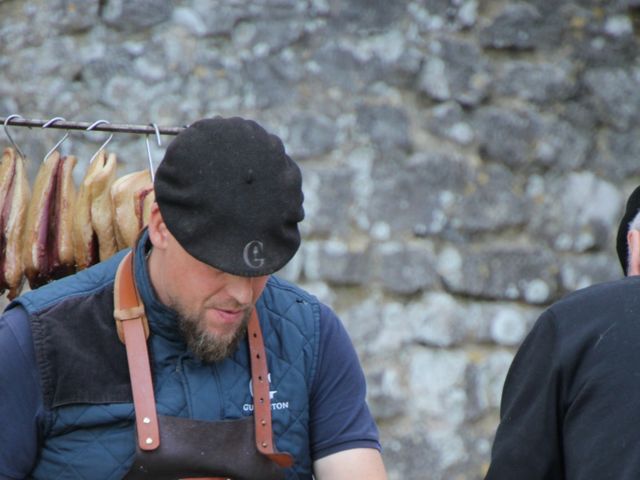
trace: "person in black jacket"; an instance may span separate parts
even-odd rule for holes
[[[491,462],[485,480],[637,480],[640,476],[640,316],[640,186],[629,198],[617,235],[616,248],[626,278],[581,289],[556,302],[541,315],[517,352],[506,378],[501,402],[501,418],[493,445]]]

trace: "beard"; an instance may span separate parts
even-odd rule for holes
[[[211,363],[223,360],[233,354],[237,348],[240,341],[245,337],[250,316],[250,310],[247,310],[243,316],[240,324],[235,331],[222,335],[216,335],[206,330],[206,322],[204,318],[204,314],[195,314],[187,312],[175,304],[172,308],[178,313],[179,321],[179,326],[188,347],[198,358],[204,362]]]

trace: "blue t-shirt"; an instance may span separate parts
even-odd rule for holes
[[[334,312],[325,305],[321,305],[318,371],[310,393],[310,449],[313,460],[341,451],[359,447],[380,449],[377,428],[365,401],[365,379],[356,352],[344,327]],[[0,426],[0,479],[24,479],[33,468],[37,457],[39,445],[40,423],[44,413],[40,384],[30,326],[26,312],[18,306],[6,312],[0,319]]]

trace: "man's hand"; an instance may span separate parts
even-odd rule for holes
[[[322,458],[314,462],[313,466],[314,472],[314,476],[316,480],[386,480],[387,476],[380,452],[378,450],[370,448],[356,448],[342,451]]]

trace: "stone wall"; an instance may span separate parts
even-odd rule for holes
[[[71,120],[179,126],[215,114],[250,116],[281,136],[304,170],[306,205],[303,248],[283,273],[334,305],[351,334],[368,376],[370,405],[379,422],[390,479],[481,479],[486,468],[497,420],[502,383],[515,350],[543,308],[567,292],[621,275],[612,240],[626,197],[640,179],[640,67],[639,58],[640,0],[583,0],[508,2],[497,0],[225,0],[137,1],[0,0],[0,117],[16,112],[28,118],[62,117]],[[30,175],[62,132],[15,128],[10,131],[31,159]],[[143,136],[118,134],[109,146],[119,154],[122,173],[145,167],[147,159]],[[63,147],[80,157],[79,175],[106,135],[74,132]],[[155,162],[162,158],[162,148],[151,148]]]

